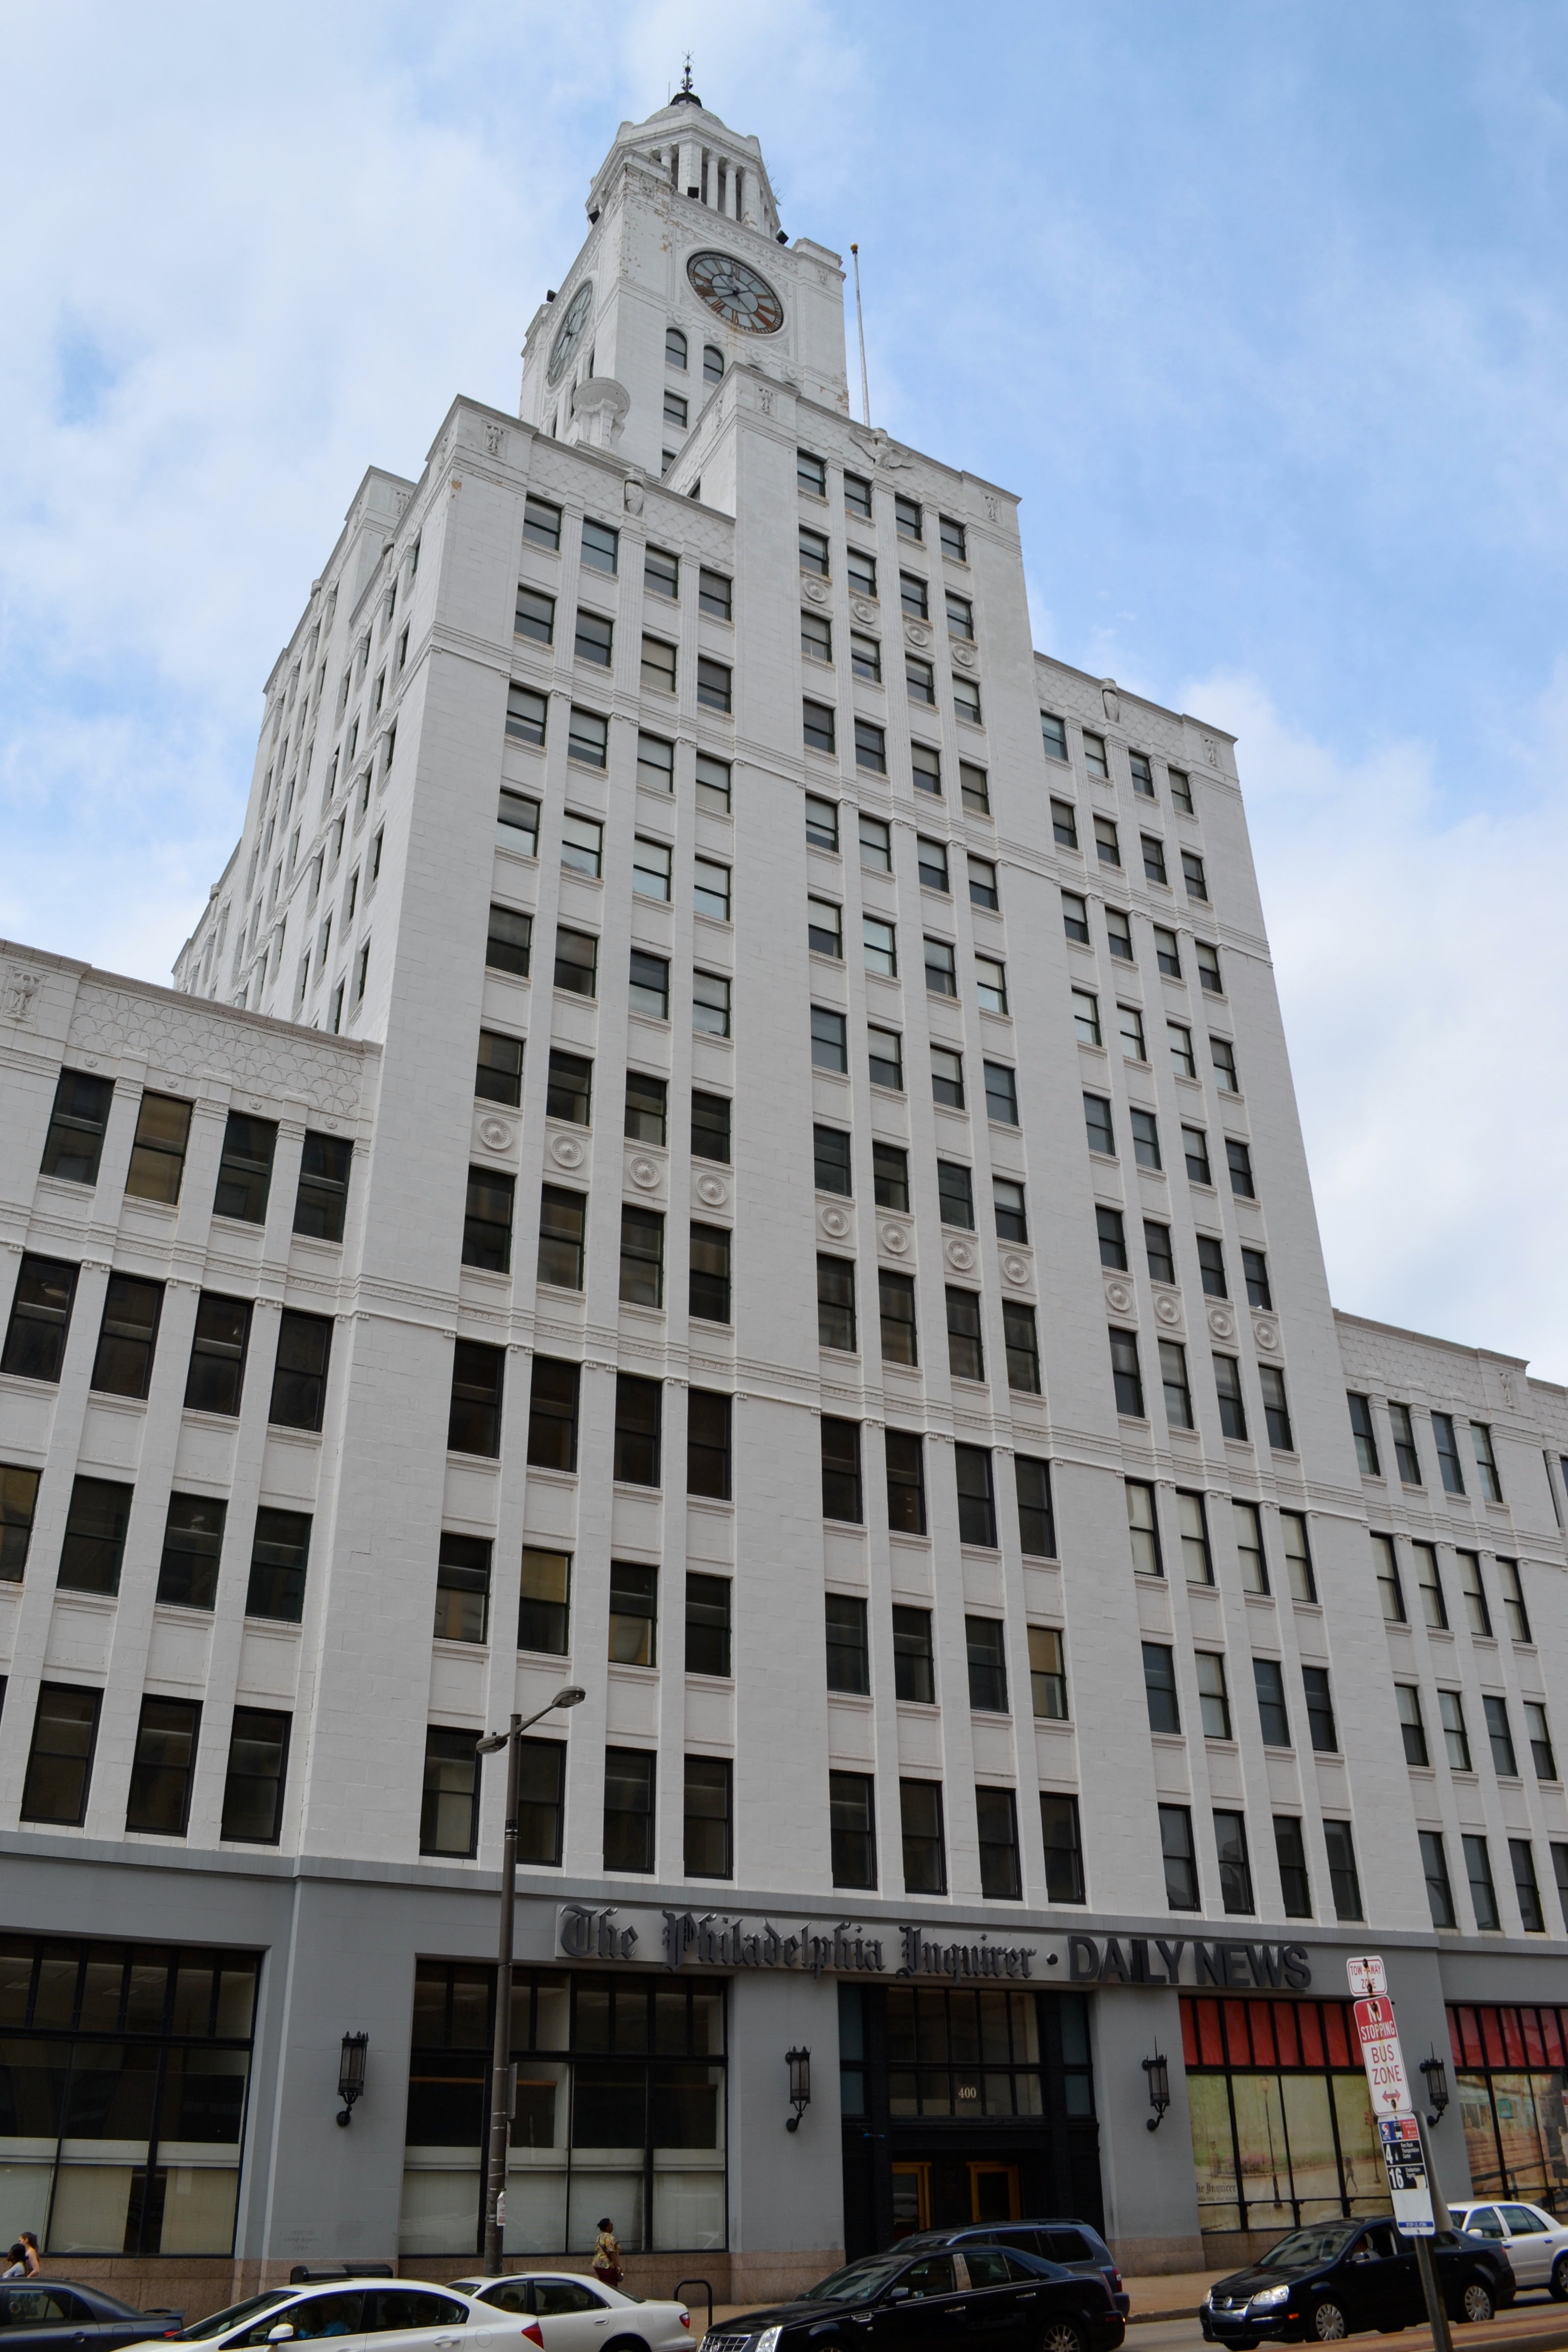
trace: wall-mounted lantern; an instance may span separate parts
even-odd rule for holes
[[[1156,2051],[1155,2055],[1143,2059],[1142,2065],[1147,2078],[1149,2104],[1153,2111],[1146,2122],[1146,2129],[1152,2133],[1158,2129],[1164,2114],[1171,2104],[1167,2059]]]
[[[1425,2080],[1428,2103],[1427,2124],[1435,2126],[1441,2119],[1450,2101],[1445,2062],[1434,2053],[1419,2063],[1419,2069]]]
[[[335,2120],[341,2127],[351,2124],[353,2106],[364,2093],[367,2063],[368,2032],[344,2034],[342,2041],[337,2095],[343,2104]]]
[[[789,2075],[789,2096],[795,2113],[786,2120],[786,2129],[792,2133],[798,2130],[803,2113],[811,2101],[810,2053],[808,2048],[794,2047],[785,2054]]]

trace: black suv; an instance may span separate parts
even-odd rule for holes
[[[1119,2313],[1128,2314],[1131,2299],[1123,2289],[1121,2276],[1110,2250],[1098,2230],[1078,2220],[1042,2220],[989,2224],[973,2224],[946,2231],[926,2231],[900,2241],[900,2250],[931,2249],[983,2241],[1026,2252],[1084,2275],[1102,2276]]]
[[[1328,2221],[1297,2229],[1276,2244],[1258,2263],[1215,2283],[1200,2310],[1204,2338],[1243,2351],[1265,2339],[1333,2341],[1363,2329],[1392,2330],[1422,2323],[1426,2316],[1414,2240],[1401,2235],[1391,2220]],[[1515,2280],[1506,2257],[1484,2241],[1450,2229],[1431,2240],[1446,2307],[1456,2320],[1485,2321],[1514,2300]]]
[[[995,2352],[1115,2352],[1124,2340],[1125,2324],[1100,2277],[1079,2275],[1027,2253],[992,2243],[965,2242],[961,2248],[910,2253],[905,2247],[847,2265],[790,2303],[737,2315],[709,2330],[701,2352],[948,2352],[961,2332],[964,2344]]]

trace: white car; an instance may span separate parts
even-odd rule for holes
[[[446,2287],[384,2276],[339,2278],[266,2291],[202,2319],[183,2331],[174,2340],[208,2347],[210,2352],[256,2352],[257,2347],[289,2347],[331,2338],[338,2352],[541,2352],[542,2336],[525,2317]],[[149,2352],[166,2352],[166,2338],[149,2338]]]
[[[496,2278],[468,2278],[457,2283],[458,2289],[484,2305],[513,2314],[529,2323],[529,2334],[542,2342],[542,2352],[689,2352],[692,2342],[690,2315],[685,2304],[672,2300],[640,2301],[583,2273],[528,2270]]]
[[[1454,2227],[1500,2244],[1509,2260],[1520,2289],[1546,2286],[1555,2300],[1568,2300],[1568,2223],[1531,2204],[1500,2201],[1449,2206]]]

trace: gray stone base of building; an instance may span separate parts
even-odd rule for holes
[[[1115,2261],[1125,2277],[1182,2273],[1207,2266],[1212,2259],[1209,2249],[1213,2242],[1196,2234],[1152,2237],[1113,2236],[1108,2240]]]

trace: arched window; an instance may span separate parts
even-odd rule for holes
[[[705,381],[711,383],[721,381],[724,373],[724,358],[722,352],[718,347],[709,345],[704,347],[703,359],[703,373]]]
[[[688,347],[686,334],[677,327],[668,327],[666,336],[666,354],[667,365],[684,372],[688,365]]]

